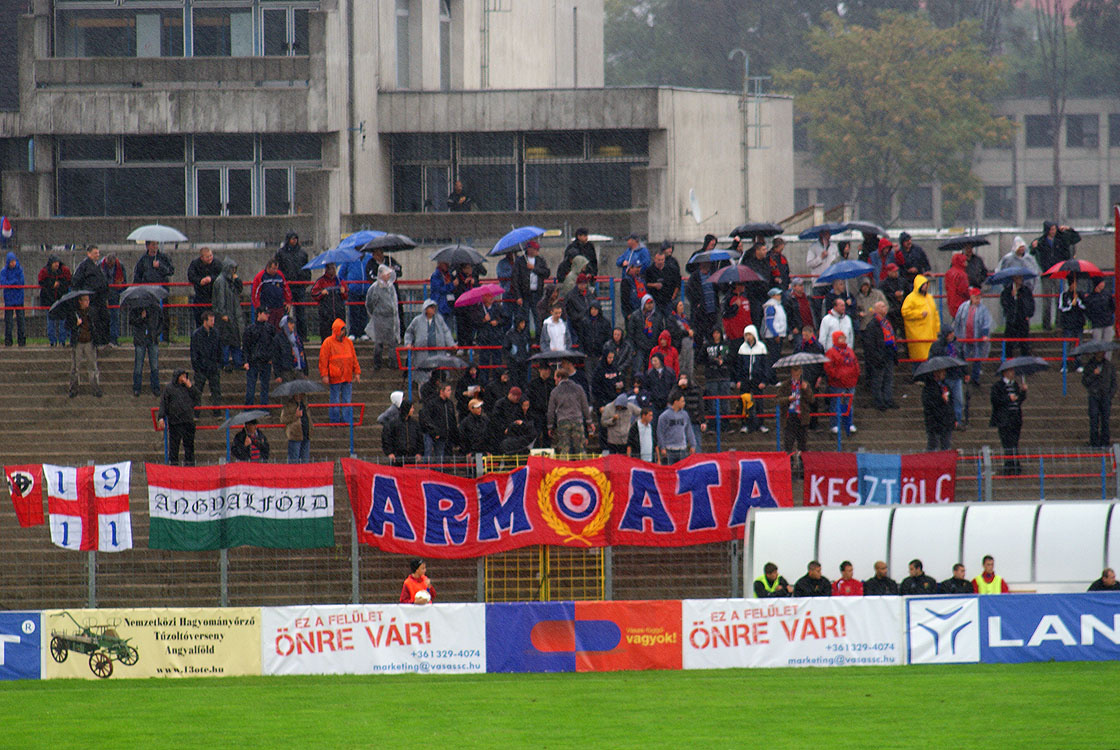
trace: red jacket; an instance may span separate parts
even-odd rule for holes
[[[652,355],[657,354],[661,355],[665,367],[673,371],[675,376],[679,377],[679,355],[678,351],[671,343],[671,336],[667,330],[663,330],[658,337],[658,345],[651,350],[650,355],[650,359],[647,363],[647,369],[652,366]]]
[[[730,298],[727,303],[727,308],[736,310],[735,314],[723,316],[723,322],[725,333],[728,339],[733,340],[742,339],[745,327],[751,324],[750,306],[748,298],[742,295],[737,295]]]
[[[833,333],[833,346],[826,351],[826,356],[829,360],[823,365],[831,387],[848,388],[854,388],[858,382],[860,367],[854,352],[847,344],[841,349],[836,344],[837,337],[844,335],[838,331]]]
[[[969,297],[968,293],[969,283],[966,270],[967,260],[963,253],[954,253],[951,262],[951,267],[944,278],[946,297],[950,317],[954,316],[961,303],[967,302]]]
[[[857,579],[846,579],[840,578],[833,581],[832,586],[832,596],[863,596],[863,582]]]

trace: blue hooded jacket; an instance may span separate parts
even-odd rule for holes
[[[24,305],[24,289],[7,287],[22,287],[25,283],[25,276],[22,268],[15,253],[8,251],[3,268],[0,272],[0,285],[5,287],[3,295],[4,305],[10,307],[20,307]],[[17,262],[13,269],[8,266],[13,260]]]

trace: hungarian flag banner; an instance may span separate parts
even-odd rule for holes
[[[29,527],[45,523],[42,498],[42,466],[39,464],[6,466],[4,470],[10,495],[20,526]]]
[[[804,469],[803,504],[807,506],[918,504],[951,502],[955,495],[957,454],[954,450],[904,455],[861,453],[803,452],[802,457]]]
[[[273,464],[239,463],[201,467],[176,467],[146,463],[150,520],[149,547],[157,549],[188,550],[207,550],[246,546],[277,548],[317,548],[334,546],[333,462],[308,464]]]
[[[740,539],[750,508],[792,506],[790,463],[785,453],[724,453],[694,455],[671,466],[660,466],[618,455],[583,461],[561,461],[531,456],[525,466],[512,472],[470,479],[427,470],[376,465],[346,458],[342,462],[359,541],[390,552],[438,558],[475,557],[532,545],[559,545],[583,548],[617,545],[678,547]]]
[[[74,550],[97,550],[107,552],[116,552],[132,548],[132,534],[129,507],[129,497],[131,462],[122,462],[114,464],[80,467],[76,468],[43,464],[42,471],[47,490],[51,540],[57,546]]]

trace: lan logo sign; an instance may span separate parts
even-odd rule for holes
[[[909,662],[913,664],[944,663],[976,663],[980,661],[979,614],[977,597],[933,597],[907,599],[907,629]]]

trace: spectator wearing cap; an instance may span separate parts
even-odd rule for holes
[[[620,294],[623,317],[628,318],[641,304],[641,299],[648,294],[642,267],[639,262],[632,262],[626,268],[620,284]]]
[[[644,270],[645,283],[649,294],[654,298],[658,311],[664,316],[670,312],[674,300],[679,296],[681,283],[679,271],[674,272],[673,268],[667,263],[664,251],[659,250],[654,256],[652,264]]]
[[[563,281],[571,270],[574,258],[578,256],[582,257],[587,261],[582,270],[593,278],[598,274],[597,252],[594,244],[589,241],[589,233],[587,227],[580,227],[576,230],[574,238],[565,249],[563,258],[557,270],[557,281]]]
[[[969,287],[969,301],[959,307],[953,321],[953,329],[960,344],[960,350],[965,359],[971,362],[969,378],[975,388],[980,386],[981,360],[987,357],[990,351],[990,338],[992,326],[991,314],[982,302],[981,289],[977,287]]]
[[[675,247],[671,241],[666,239],[661,242],[660,249],[665,255],[667,265],[676,275],[679,283],[681,277],[681,269],[679,261],[674,257]]]
[[[491,452],[494,445],[490,419],[482,413],[483,403],[482,399],[474,398],[468,402],[468,414],[461,420],[460,431],[463,449],[467,453],[484,453]]]
[[[649,251],[641,242],[640,237],[636,234],[632,233],[626,238],[627,248],[621,254],[617,260],[616,265],[621,268],[626,268],[633,263],[638,263],[644,268],[648,267],[651,263],[651,259]]]
[[[512,386],[500,399],[496,400],[490,408],[490,425],[492,437],[494,442],[489,450],[493,453],[493,447],[504,438],[506,430],[521,413],[520,403],[523,398],[523,390],[517,386]]]
[[[513,263],[509,292],[514,304],[525,317],[531,336],[540,331],[541,319],[536,317],[536,307],[541,297],[547,280],[550,274],[550,269],[546,260],[539,254],[540,246],[534,239],[526,243],[525,255],[518,255]]]
[[[1033,255],[1029,253],[1027,245],[1021,236],[1015,236],[1012,242],[1012,250],[1001,257],[997,265],[996,272],[1015,267],[1027,269],[1032,275],[1024,280],[1024,285],[1034,291],[1041,272],[1038,262]]]
[[[763,340],[769,352],[770,365],[781,356],[783,342],[789,337],[789,330],[787,314],[782,303],[782,289],[776,286],[768,290],[768,299],[763,306]]]
[[[895,263],[899,266],[899,270],[911,286],[916,275],[928,273],[931,267],[927,257],[922,247],[913,243],[911,235],[903,231],[899,236],[899,245],[895,252]]]

